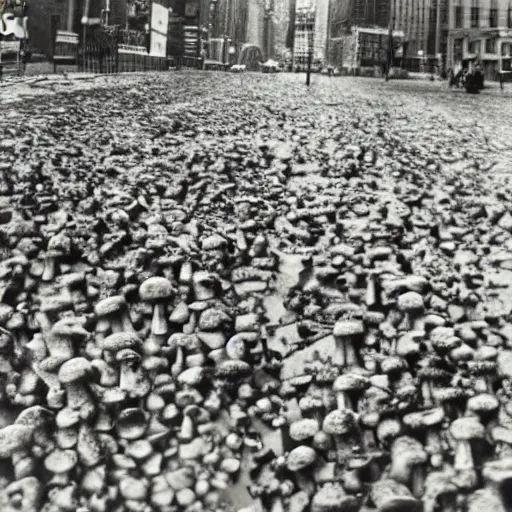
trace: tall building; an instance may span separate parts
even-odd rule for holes
[[[394,0],[393,11],[395,29],[403,31],[405,35],[405,45],[402,60],[403,66],[410,70],[415,71],[437,64],[439,54],[446,54],[446,40],[448,25],[448,0]]]
[[[307,64],[309,53],[311,52],[313,60],[318,61],[324,61],[326,58],[328,36],[329,16],[329,0],[296,0],[294,27],[294,35],[293,58],[295,66],[303,66]]]
[[[512,44],[512,2],[508,0],[451,0],[448,12],[447,61],[448,66],[452,67],[464,59],[477,58],[482,62],[486,78],[495,79],[500,69],[505,69],[510,66],[510,60]]]

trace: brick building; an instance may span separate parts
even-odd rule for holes
[[[464,59],[471,58],[478,58],[483,66],[486,78],[495,80],[499,71],[510,69],[512,42],[512,3],[508,0],[451,0],[448,19],[447,65],[453,67]]]

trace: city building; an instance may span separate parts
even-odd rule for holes
[[[510,69],[510,60],[512,44],[512,2],[508,0],[452,0],[449,11],[447,51],[447,65],[452,68],[464,60],[472,58],[478,59],[482,64],[487,79],[496,79],[500,70]]]
[[[448,23],[448,0],[395,0],[392,7],[393,25],[395,29],[404,32],[404,46],[401,55],[401,66],[411,71],[430,70],[442,64],[443,60],[442,56],[446,54]]]
[[[310,52],[312,60],[318,62],[324,62],[327,56],[327,51],[329,19],[329,0],[296,0],[294,27],[293,56],[293,63],[295,67],[302,67],[307,65]]]

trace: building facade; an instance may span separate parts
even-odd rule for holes
[[[452,0],[449,11],[447,51],[447,63],[449,67],[455,67],[464,60],[474,58],[479,60],[483,66],[486,78],[495,80],[500,70],[510,68],[510,60],[512,44],[512,2],[508,0]]]
[[[449,0],[395,0],[393,6],[393,25],[395,29],[404,32],[405,43],[401,57],[402,66],[412,71],[440,69],[444,62],[447,49],[448,19],[448,10]]]
[[[294,21],[293,61],[294,67],[302,67],[306,65],[311,51],[312,60],[324,62],[327,55],[327,45],[330,38],[329,29],[329,0],[296,0],[296,5]]]

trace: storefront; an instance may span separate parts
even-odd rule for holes
[[[512,30],[495,29],[477,29],[451,30],[448,36],[448,52],[447,59],[449,67],[456,67],[469,59],[476,59],[480,62],[487,80],[497,80],[500,71],[506,71],[510,70],[511,62],[512,38]]]
[[[350,35],[341,39],[343,47],[342,51],[343,57],[343,67],[350,73],[358,73],[362,70],[368,69],[384,71],[387,62],[389,47],[389,33],[388,29],[382,28],[373,28],[353,27]],[[393,55],[392,64],[400,66],[401,55],[403,55],[404,35],[403,31],[393,31],[392,35],[393,41]]]

